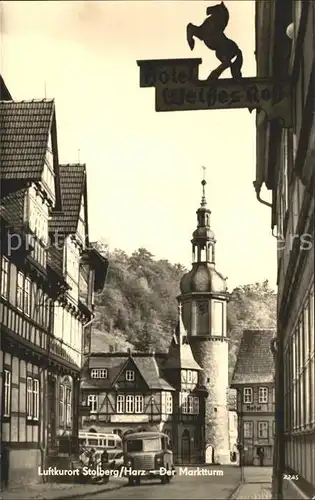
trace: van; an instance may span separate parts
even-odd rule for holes
[[[129,486],[139,485],[142,479],[160,479],[162,484],[168,484],[176,473],[173,462],[173,453],[170,447],[169,439],[166,434],[159,432],[152,432],[145,431],[127,434],[123,439],[124,470],[124,474],[128,479]]]

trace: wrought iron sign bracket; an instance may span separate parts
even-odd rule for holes
[[[292,111],[292,92],[290,81],[277,81],[267,78],[237,78],[218,79],[210,76],[207,80],[199,80],[198,75],[199,66],[203,60],[194,58],[189,59],[142,60],[137,62],[140,69],[140,88],[155,87],[155,110],[158,112],[175,111],[233,109],[239,109],[246,108],[252,110],[264,111],[268,121],[278,119],[284,128],[291,128],[293,120]]]

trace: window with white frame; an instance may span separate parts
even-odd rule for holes
[[[173,397],[172,393],[166,393],[165,398],[166,414],[172,414],[173,410]]]
[[[38,420],[39,418],[39,399],[40,395],[39,390],[39,380],[37,379],[33,379],[33,419]]]
[[[64,425],[65,421],[65,386],[62,384],[60,384],[59,389],[59,425]]]
[[[1,296],[6,299],[8,299],[9,291],[9,262],[7,258],[3,256],[2,255],[1,264]]]
[[[194,400],[193,402],[193,397],[189,396],[188,397],[188,412],[186,413],[191,414],[193,414],[193,406]]]
[[[266,421],[261,421],[259,422],[258,423],[258,438],[265,439],[266,439],[269,437],[268,428],[268,422]]]
[[[182,392],[181,395],[181,408],[182,414],[187,414],[194,415],[199,414],[199,397],[190,395],[189,394],[188,392]]]
[[[116,409],[117,413],[126,413],[130,414],[133,413],[140,414],[144,412],[144,399],[143,395],[118,395],[116,401]]]
[[[315,392],[314,382],[315,364],[314,349],[314,286],[313,284],[306,298],[295,328],[292,335],[289,345],[285,352],[285,362],[292,367],[292,371],[286,374],[285,395],[286,407],[285,412],[288,416],[286,420],[286,431],[291,433],[294,429],[303,431],[314,427],[315,423],[315,409],[314,398],[308,396]]]
[[[94,394],[90,394],[87,399],[87,403],[90,408],[90,412],[93,413],[97,412],[98,406],[98,396]]]
[[[47,148],[46,158],[44,167],[43,172],[43,180],[46,185],[53,194],[54,192],[54,174],[52,170],[53,166],[53,161],[51,149]]]
[[[116,409],[117,413],[124,413],[124,403],[125,399],[123,395],[118,395],[117,398],[116,405]]]
[[[253,436],[253,422],[249,421],[243,423],[243,428],[244,438],[252,438]]]
[[[68,345],[70,345],[70,319],[71,317],[70,312],[65,309],[63,311],[63,338],[64,342]]]
[[[48,207],[44,205],[40,195],[29,196],[29,222],[30,228],[34,233],[39,240],[46,244],[48,240]]]
[[[188,396],[189,396],[187,392],[181,392],[180,397],[181,410],[183,414],[187,414],[188,412]]]
[[[264,387],[259,387],[259,395],[258,393],[259,398],[259,402],[260,404],[264,404],[268,403],[268,388]]]
[[[199,409],[200,404],[199,402],[199,398],[198,396],[194,396],[193,399],[193,414],[197,415],[198,413],[199,415],[200,407]]]
[[[134,413],[134,396],[130,395],[127,395],[125,400],[126,402],[125,409],[126,413]]]
[[[20,271],[18,272],[17,281],[16,301],[16,307],[20,310],[22,311],[23,309],[24,286],[24,276]]]
[[[67,426],[71,426],[72,422],[72,391],[70,387],[66,387],[66,424]]]
[[[25,278],[24,287],[24,311],[26,315],[30,316],[31,310],[31,282],[29,278]]]
[[[85,227],[84,223],[85,219],[84,202],[84,197],[82,196],[80,211],[79,215],[78,226],[77,230],[79,234],[83,239],[85,235]]]
[[[253,389],[249,387],[245,387],[243,391],[243,402],[246,404],[251,404],[253,399]]]
[[[126,373],[125,377],[127,382],[128,381],[131,382],[135,380],[135,372],[132,370],[127,370]]]
[[[3,405],[4,403],[3,412],[3,416],[5,417],[9,417],[11,412],[11,373],[8,369],[4,369],[4,400]]]
[[[39,380],[35,378],[31,377],[27,377],[27,384],[26,399],[27,419],[35,420],[39,420]]]
[[[74,247],[73,243],[69,241],[66,247],[66,265],[67,273],[74,281],[77,285],[78,278],[79,268],[79,256],[78,251],[76,247]]]
[[[144,400],[142,395],[136,395],[135,398],[135,413],[143,413],[144,407]]]
[[[108,374],[107,369],[105,368],[103,369],[91,369],[91,378],[98,379],[106,379]]]

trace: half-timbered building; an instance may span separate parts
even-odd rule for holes
[[[90,407],[90,415],[82,418],[82,429],[91,432],[113,432],[122,435],[129,430],[153,428],[169,434],[175,458],[178,463],[187,463],[200,462],[201,441],[203,440],[204,414],[204,400],[207,394],[204,388],[200,384],[200,367],[194,359],[190,347],[187,342],[180,311],[177,328],[168,353],[147,353],[131,352],[97,353],[89,355],[85,367],[81,386],[82,398]]]
[[[315,76],[315,3],[309,0],[267,1],[256,0],[256,46],[257,76],[290,82],[293,97],[288,105],[292,120],[290,128],[285,128],[276,119],[269,122],[260,113],[257,122],[257,187],[261,187],[263,183],[272,193],[272,210],[271,225],[278,242],[277,250],[278,318],[276,357],[276,449],[274,465],[274,479],[273,498],[312,498],[315,493],[315,362],[314,305],[314,245],[315,127],[314,98]]]
[[[1,338],[0,364],[1,418],[1,478],[5,485],[28,483],[41,480],[37,468],[58,461],[58,457],[70,455],[78,442],[78,415],[80,374],[85,335],[93,316],[93,291],[104,286],[107,263],[89,244],[87,218],[86,170],[84,165],[59,166],[54,100],[15,102],[6,95],[6,100],[1,102],[1,287],[0,310]]]
[[[273,462],[275,427],[275,414],[274,361],[270,346],[276,331],[271,330],[247,330],[243,332],[231,385],[237,390],[237,410],[239,426],[238,437],[243,465],[271,466]]]

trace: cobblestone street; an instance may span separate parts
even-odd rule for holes
[[[271,481],[272,469],[268,467],[263,468],[249,467],[244,467],[244,483],[240,485],[241,473],[240,467],[219,467],[203,467],[204,470],[222,470],[224,475],[183,475],[183,468],[177,467],[177,474],[170,484],[164,486],[158,481],[145,481],[138,487],[129,487],[126,480],[112,478],[107,485],[77,484],[58,484],[50,483],[38,485],[28,489],[15,489],[1,493],[1,500],[35,499],[40,500],[59,500],[87,498],[92,498],[96,500],[109,499],[159,499],[163,498],[174,499],[219,499],[247,500],[251,499],[260,500],[271,500]],[[189,467],[190,472],[196,468]]]
[[[169,485],[163,485],[158,481],[146,481],[138,487],[131,487],[127,486],[115,491],[108,492],[103,492],[93,495],[93,500],[99,500],[109,498],[114,500],[123,499],[159,499],[163,498],[174,499],[192,499],[194,498],[211,500],[212,499],[229,499],[239,484],[240,474],[240,469],[237,467],[222,467],[223,475],[219,476],[201,475],[197,476],[185,475],[180,475],[180,469],[178,466],[177,474]],[[206,469],[210,470],[210,466]]]
[[[272,467],[244,467],[244,481],[237,490],[232,497],[232,499],[237,500],[271,500],[272,496],[271,491],[272,471]]]

